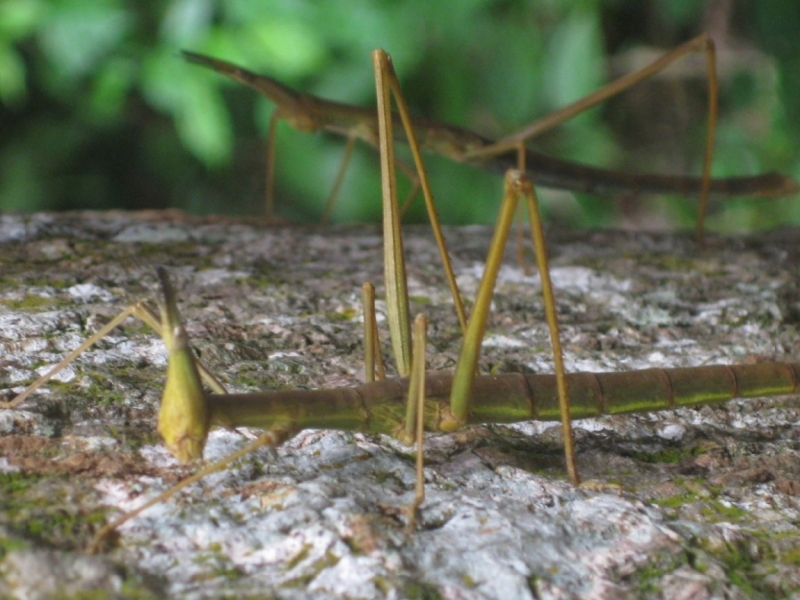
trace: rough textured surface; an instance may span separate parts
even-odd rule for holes
[[[790,397],[732,401],[719,406],[578,422],[579,465],[584,477],[620,487],[573,488],[565,482],[557,427],[551,424],[487,425],[425,438],[427,494],[418,531],[407,537],[400,510],[413,496],[413,453],[391,439],[346,432],[306,431],[279,448],[262,451],[126,525],[105,556],[87,558],[80,552],[101,524],[188,473],[172,461],[156,440],[154,421],[166,361],[159,339],[132,320],[16,411],[0,411],[0,573],[0,595],[40,599],[101,589],[110,597],[218,597],[224,594],[282,598],[395,597],[492,598],[746,597],[800,594],[800,451],[800,398]],[[148,296],[155,286],[153,264],[170,266],[190,333],[206,363],[236,390],[283,386],[310,388],[351,385],[361,379],[359,286],[364,280],[381,281],[380,234],[373,226],[319,230],[267,228],[254,223],[192,219],[174,214],[85,213],[66,215],[3,216],[0,220],[2,275],[0,282],[0,377],[5,388],[16,392],[128,303]],[[798,230],[786,230],[758,238],[712,239],[702,252],[687,236],[600,232],[550,234],[553,273],[570,370],[613,370],[798,358]],[[509,256],[500,279],[482,367],[483,371],[551,371],[537,278],[525,276]],[[429,369],[452,369],[459,337],[428,228],[411,228],[406,243],[414,308],[431,316]],[[489,238],[487,228],[461,228],[448,231],[460,283],[468,296],[474,292]],[[220,431],[212,436],[206,458],[220,457],[243,443],[240,435]]]

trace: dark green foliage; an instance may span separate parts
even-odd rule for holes
[[[250,91],[180,59],[179,50],[188,49],[217,56],[273,76],[300,90],[351,103],[373,105],[375,93],[369,52],[379,45],[391,53],[414,112],[499,137],[621,75],[642,47],[670,48],[706,29],[720,41],[722,96],[715,174],[726,175],[778,170],[800,177],[800,115],[795,100],[800,92],[800,46],[796,42],[797,9],[793,3],[733,3],[729,14],[706,14],[704,3],[601,0],[554,2],[475,0],[455,5],[422,1],[339,3],[290,0],[212,2],[179,0],[145,3],[78,0],[4,0],[0,12],[0,211],[25,211],[78,208],[127,209],[178,207],[194,213],[261,214],[263,204],[265,137],[272,105]],[[546,151],[570,159],[627,170],[699,173],[705,122],[705,88],[701,68],[638,89],[571,122],[536,143]],[[278,129],[278,212],[290,218],[317,221],[341,157],[343,140],[294,132],[284,125]],[[596,199],[549,193],[543,201],[550,216],[575,225],[619,224],[648,212],[651,225],[672,221],[686,227],[694,217],[695,198],[678,203],[641,198]],[[494,220],[502,180],[434,157],[429,166],[444,219],[453,224]],[[354,158],[335,212],[335,220],[375,220],[379,214],[378,167],[373,151],[361,149]],[[737,201],[720,208],[711,225],[722,230],[761,227],[800,219],[797,199],[781,201],[766,209],[763,203]],[[421,202],[410,218],[422,219]]]

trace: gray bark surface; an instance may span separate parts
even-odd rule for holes
[[[262,450],[125,525],[105,555],[86,558],[82,552],[101,524],[181,479],[192,470],[175,464],[158,441],[154,427],[166,362],[161,341],[132,319],[18,409],[0,411],[0,596],[27,598],[69,597],[91,590],[108,597],[449,598],[741,598],[800,594],[800,396],[738,400],[702,408],[601,418],[576,423],[580,474],[599,485],[574,488],[566,482],[557,424],[483,425],[425,439],[427,496],[416,533],[405,535],[401,509],[413,499],[414,452],[392,439],[353,432],[304,431],[279,448]],[[233,390],[349,386],[362,382],[360,283],[382,281],[381,234],[374,226],[317,229],[268,227],[255,222],[193,218],[174,213],[112,213],[6,215],[0,218],[0,375],[7,400],[128,304],[153,295],[155,264],[169,267],[192,341],[206,363]],[[791,229],[757,237],[711,238],[702,250],[686,235],[609,232],[549,232],[550,254],[568,370],[601,371],[798,359],[798,230]],[[509,251],[500,277],[481,365],[482,372],[552,372],[538,277],[524,274]],[[428,227],[406,229],[412,309],[430,316],[429,370],[452,369],[461,339]],[[475,293],[491,231],[481,226],[446,230],[459,282],[468,299]],[[205,458],[218,459],[243,444],[243,435],[219,430],[211,436]]]

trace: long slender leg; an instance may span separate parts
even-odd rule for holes
[[[334,204],[337,197],[347,169],[357,138],[354,136],[348,136],[342,160],[330,192],[326,200],[321,222],[324,226],[329,222]]]
[[[330,221],[334,205],[341,189],[358,137],[354,135],[349,135],[345,146],[342,159],[330,191],[326,199],[321,220],[321,225],[327,225]],[[408,177],[412,184],[412,188],[401,205],[400,214],[402,220],[419,190],[419,179],[410,167],[401,160],[395,157],[395,162],[398,168]],[[274,178],[274,172],[270,168],[270,175],[267,179]],[[270,183],[267,188],[272,190],[272,184]],[[269,156],[274,156],[273,152],[270,151]],[[272,137],[272,126],[269,133]]]
[[[415,318],[414,329],[413,363],[407,403],[407,414],[405,428],[405,437],[416,440],[417,451],[416,458],[416,475],[415,498],[408,507],[408,521],[406,529],[408,533],[413,531],[416,525],[416,514],[425,497],[424,488],[424,407],[426,391],[425,385],[426,375],[425,354],[427,342],[427,333],[428,321],[426,315],[420,314]]]
[[[355,135],[350,135],[347,139],[344,152],[343,157],[332,187],[326,200],[321,223],[324,225],[329,222],[335,202],[338,196],[355,144],[358,139]],[[399,158],[395,157],[395,163],[398,169],[404,173],[411,180],[412,187],[401,205],[400,212],[401,221],[406,214],[420,189],[419,179],[413,169],[407,165]]]
[[[276,108],[271,115],[268,133],[266,155],[265,214],[267,221],[271,221],[275,218],[274,195],[275,165],[275,152],[277,124],[282,117],[280,110]]]
[[[425,200],[427,210],[444,268],[462,330],[466,330],[467,317],[455,279],[431,191],[417,141],[399,83],[388,55],[383,50],[377,49],[373,53],[373,65],[375,70],[379,112],[379,145],[381,153],[382,180],[385,198],[388,192],[393,192],[392,198],[396,197],[396,187],[394,181],[394,163],[393,140],[391,136],[392,122],[390,107],[390,89],[395,98],[397,106],[410,147]]]
[[[413,201],[417,196],[421,188],[420,185],[420,180],[416,173],[407,164],[398,158],[396,161],[397,168],[405,174],[411,182],[412,186],[401,205],[400,212],[401,219],[403,219],[412,205]]]
[[[387,309],[389,321],[390,333],[397,369],[401,376],[407,376],[411,369],[411,340],[407,285],[402,235],[398,210],[396,183],[394,171],[393,121],[391,111],[391,96],[390,85],[386,80],[389,70],[373,56],[376,85],[382,189],[384,253],[384,271]]]
[[[107,537],[120,526],[140,514],[147,509],[167,500],[177,493],[190,485],[199,481],[208,475],[218,471],[235,461],[263,446],[278,446],[288,439],[292,432],[285,432],[281,430],[272,430],[260,435],[257,439],[213,464],[208,465],[193,475],[189,476],[170,488],[145,502],[140,506],[126,513],[117,519],[106,525],[98,531],[86,552],[91,555],[101,551]]]
[[[143,301],[127,307],[44,374],[22,392],[10,401],[4,402],[0,401],[0,408],[12,409],[20,404],[39,388],[74,361],[79,355],[92,346],[125,321],[128,317],[133,316],[137,317],[153,329],[158,335],[162,334],[160,319]],[[201,363],[197,360],[199,373],[203,379],[215,393],[223,394],[227,393],[223,384]]]
[[[365,381],[368,382],[385,379],[385,368],[380,350],[375,309],[375,289],[372,283],[367,282],[362,285],[362,303],[364,319],[365,376]]]
[[[550,274],[549,262],[542,223],[540,206],[535,189],[526,175],[526,154],[524,144],[520,143],[518,153],[519,172],[514,180],[519,193],[525,196],[528,209],[531,233],[541,282],[544,308],[552,345],[563,438],[566,468],[571,482],[575,485],[580,485],[580,480],[575,455],[569,396],[565,370],[556,308]]]
[[[508,173],[505,180],[505,190],[503,199],[481,282],[477,293],[457,364],[451,391],[450,404],[451,415],[442,422],[442,430],[446,431],[458,429],[465,423],[469,409],[469,401],[490,306],[496,280],[516,208],[518,195]]]
[[[458,361],[450,398],[450,415],[443,415],[440,424],[441,430],[455,430],[466,422],[474,377],[496,279],[520,194],[532,194],[530,184],[521,171],[511,170],[506,175],[504,196],[498,221],[487,259],[483,277],[464,336],[461,354]],[[388,112],[389,94],[387,86],[391,84],[404,125],[407,118],[400,88],[389,58],[384,51],[376,50],[373,54],[378,92],[381,155],[384,198],[393,198],[394,178],[391,169],[393,159],[390,116]],[[552,338],[558,340],[558,332],[552,288],[549,284],[549,274],[537,203],[529,199],[529,208],[537,214],[531,217],[533,234],[536,240],[537,260],[543,282],[543,294]],[[565,452],[570,480],[577,485],[579,480],[574,460],[568,398],[560,342],[553,345],[555,367],[559,372],[559,399],[562,409],[562,426],[565,433]],[[409,121],[406,132],[426,199],[431,205],[429,212],[433,223],[432,199],[413,130]],[[516,142],[513,148],[518,149],[521,164],[524,160],[523,142]]]
[[[476,367],[498,272],[519,196],[524,195],[528,201],[531,225],[540,275],[546,315],[551,337],[556,375],[568,474],[571,482],[577,486],[580,482],[575,460],[569,401],[552,286],[550,280],[544,240],[538,206],[532,187],[522,171],[510,170],[506,175],[504,197],[494,235],[486,261],[486,265],[456,368],[450,399],[451,420],[443,422],[442,429],[456,429],[466,422]]]
[[[523,175],[525,171],[520,171],[521,177],[515,180],[521,193],[527,200],[529,220],[542,287],[543,302],[552,345],[561,421],[567,472],[573,485],[578,485],[580,481],[575,455],[570,406],[557,314],[550,274],[549,264],[538,199],[534,188],[528,179]]]
[[[706,146],[704,155],[701,192],[698,213],[697,236],[698,242],[702,244],[704,226],[710,186],[710,169],[712,160],[718,108],[718,83],[716,69],[716,55],[713,40],[704,32],[667,53],[649,65],[636,72],[623,76],[587,96],[551,113],[518,131],[488,146],[469,154],[473,157],[498,154],[518,148],[528,140],[535,138],[544,132],[667,68],[671,64],[689,54],[700,51],[705,52],[707,57],[708,81],[708,122]]]

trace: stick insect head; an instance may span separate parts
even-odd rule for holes
[[[162,290],[162,299],[160,303],[162,326],[162,335],[168,354],[168,372],[159,415],[158,430],[170,452],[179,460],[183,462],[201,458],[210,426],[210,413],[188,337],[181,321],[177,306],[175,294],[164,268],[159,266],[158,273]]]

